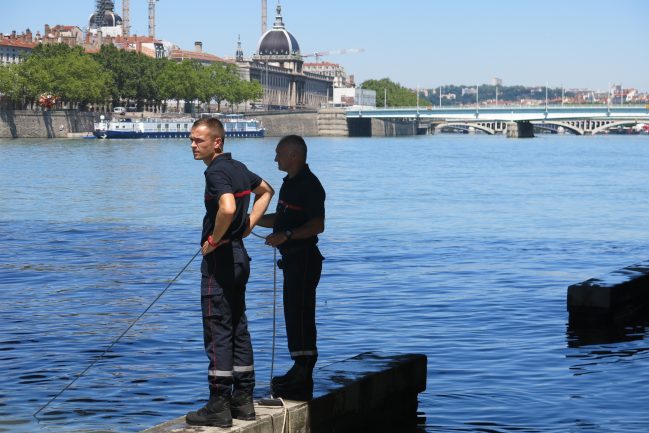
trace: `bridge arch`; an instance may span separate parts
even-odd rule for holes
[[[450,128],[466,130],[470,128],[478,129],[490,135],[495,135],[496,131],[494,129],[481,125],[477,123],[459,122],[449,122],[445,123],[442,123],[435,126],[435,130],[436,132],[446,127],[450,127]]]
[[[558,126],[565,127],[564,128],[572,131],[578,135],[583,135],[585,134],[585,130],[568,122],[556,121],[545,121],[544,123]],[[534,121],[535,125],[537,125]]]
[[[594,135],[595,134],[603,132],[608,129],[619,126],[628,125],[637,125],[639,121],[635,120],[622,120],[618,121],[614,121],[610,123],[605,124],[597,128],[593,129],[591,133]]]

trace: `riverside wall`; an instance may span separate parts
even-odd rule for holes
[[[290,134],[298,134],[306,137],[315,136],[341,137],[358,136],[397,136],[417,134],[416,123],[396,120],[366,119],[347,119],[343,109],[324,108],[319,110],[294,112],[262,112],[248,113],[249,116],[261,120],[266,130],[266,136],[279,137]],[[54,111],[0,110],[0,138],[64,138],[92,133],[94,122],[99,121],[100,112],[82,112],[75,110],[60,110]],[[127,113],[133,117],[141,117],[143,113]],[[170,115],[152,114],[156,117],[165,117]]]
[[[341,137],[357,136],[376,137],[417,135],[417,123],[411,121],[384,119],[346,119],[345,109],[325,108],[316,111],[295,113],[255,113],[254,117],[260,119],[266,129],[266,136],[279,137],[289,134],[296,134],[306,136],[318,136]]]
[[[16,110],[0,110],[0,138],[66,138],[71,134],[77,134],[89,132],[93,131],[93,123],[99,119],[99,113],[93,112],[80,112],[76,110],[38,111]]]

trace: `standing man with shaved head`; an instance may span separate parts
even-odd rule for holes
[[[206,405],[197,411],[188,412],[186,422],[191,425],[232,427],[232,418],[247,420],[256,419],[252,396],[255,381],[252,346],[245,311],[245,290],[250,272],[249,258],[242,239],[248,235],[266,211],[274,191],[264,180],[223,150],[225,133],[222,123],[217,118],[204,118],[196,121],[192,128],[190,138],[194,159],[203,161],[207,167],[205,171],[205,212],[201,241],[203,260],[201,266],[201,301],[205,350],[209,360],[208,375],[210,398]],[[252,212],[248,215],[251,193],[255,196]]]
[[[278,248],[282,256],[280,263],[283,271],[283,302],[289,353],[295,364],[285,375],[272,378],[271,391],[273,396],[293,400],[311,400],[313,391],[313,371],[317,358],[315,309],[316,289],[321,275],[323,258],[317,245],[318,235],[324,231],[325,223],[325,191],[317,177],[312,173],[307,163],[307,147],[303,138],[296,135],[288,135],[280,140],[276,148],[276,160],[279,170],[287,173],[281,188],[276,213],[266,215],[259,220],[258,225],[273,228],[273,233],[266,238],[267,244]]]

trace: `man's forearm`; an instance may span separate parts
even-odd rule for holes
[[[316,236],[324,231],[324,218],[312,218],[303,225],[293,229],[292,239],[305,239],[310,238]]]
[[[234,217],[236,210],[236,203],[232,194],[223,194],[219,200],[219,208],[216,215],[214,228],[212,234],[213,243],[220,241],[230,226]]]
[[[269,191],[260,196],[256,196],[253,206],[252,211],[249,216],[251,230],[258,223],[263,216],[269,205],[272,195]]]
[[[249,216],[249,230],[252,230],[263,216],[267,209],[274,194],[273,188],[266,182],[262,180],[259,186],[253,190],[255,198],[252,211]]]
[[[214,229],[212,233],[212,238],[214,242],[220,241],[226,232],[230,225],[235,214],[219,209],[216,216]]]
[[[268,214],[261,216],[257,222],[257,225],[267,228],[272,228],[274,224],[276,216],[276,215],[277,214],[273,213],[272,214]]]

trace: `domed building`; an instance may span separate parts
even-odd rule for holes
[[[303,71],[303,59],[301,55],[298,40],[286,29],[281,13],[281,7],[278,3],[276,11],[277,12],[273,28],[264,33],[259,39],[256,52],[251,59],[245,60],[239,44],[236,59],[242,79],[259,81],[264,89],[263,102],[264,107],[273,109],[281,108],[318,108],[327,103],[328,96],[332,94],[333,80],[327,76]]]
[[[300,56],[300,50],[299,45],[295,37],[285,29],[281,14],[281,6],[277,5],[277,11],[276,20],[273,28],[262,35],[258,43],[257,55],[262,56]]]
[[[92,14],[89,19],[89,31],[94,34],[101,30],[103,36],[111,36],[113,37],[122,35],[123,31],[122,26],[123,21],[121,17],[114,12],[114,2],[110,0],[97,0],[96,3],[95,13]],[[102,20],[98,18],[102,16]]]

